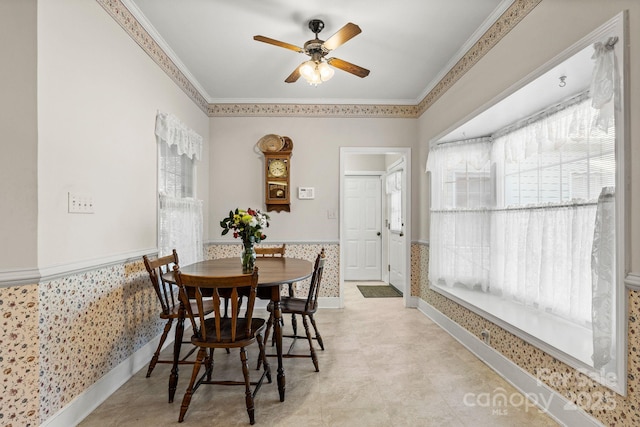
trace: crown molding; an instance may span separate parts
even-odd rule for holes
[[[529,13],[543,0],[514,0],[511,4],[478,40],[435,85],[420,102],[415,105],[358,104],[292,104],[270,103],[209,103],[204,95],[200,86],[193,78],[172,52],[167,53],[165,44],[147,22],[143,25],[135,14],[131,12],[124,3],[129,0],[96,0],[130,36],[195,103],[198,107],[210,117],[248,117],[252,116],[269,117],[321,117],[418,118],[430,107]]]
[[[125,6],[121,0],[96,0],[99,5],[108,13],[151,58],[192,100],[203,112],[207,113],[209,105],[202,93],[180,69],[172,59],[145,28],[129,9]]]
[[[527,15],[543,0],[515,0],[510,6],[451,69],[444,76],[417,106],[417,115],[420,116],[431,106],[469,70]]]

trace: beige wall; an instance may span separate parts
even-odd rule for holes
[[[38,148],[39,242],[38,254],[40,267],[48,267],[124,254],[156,247],[157,159],[154,131],[157,110],[174,114],[204,138],[204,158],[199,164],[198,195],[208,203],[208,137],[209,119],[105,11],[96,1],[38,1],[38,83],[39,139]],[[67,214],[67,192],[92,195],[95,206],[95,215]]]
[[[0,158],[0,241],[0,270],[22,270],[35,269],[37,262],[37,134],[36,71],[36,0],[8,0],[0,2],[0,55],[3,59],[0,69],[0,122],[2,154]]]
[[[219,222],[231,209],[253,207],[264,209],[263,155],[254,149],[256,142],[266,134],[273,133],[290,137],[294,143],[291,171],[291,183],[292,189],[291,212],[271,213],[271,225],[267,232],[268,239],[274,241],[304,242],[339,241],[338,219],[327,219],[327,209],[333,209],[339,212],[339,175],[340,147],[413,147],[417,138],[417,123],[416,119],[322,118],[277,118],[254,117],[250,118],[212,118],[210,138],[211,143],[210,162],[211,196],[210,241],[233,241],[229,236],[221,237]],[[312,200],[297,200],[297,190],[298,186],[315,187],[316,197]]]

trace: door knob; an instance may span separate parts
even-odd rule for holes
[[[377,236],[381,236],[381,232],[377,232]]]
[[[402,232],[400,232],[399,236],[402,237],[404,236],[404,233]]]

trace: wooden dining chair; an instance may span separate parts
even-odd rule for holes
[[[281,245],[283,246],[273,247],[267,247],[255,246],[254,248],[257,256],[268,257],[277,257],[275,256],[284,257],[286,244]]]
[[[258,279],[258,267],[253,273],[237,276],[211,277],[193,276],[176,272],[176,277],[183,300],[188,295],[196,301],[197,312],[188,304],[187,309],[187,316],[191,321],[194,333],[191,339],[192,344],[199,348],[190,381],[184,396],[180,411],[179,422],[183,422],[194,392],[203,384],[234,385],[244,385],[247,412],[252,426],[255,422],[254,411],[254,398],[261,386],[265,377],[271,383],[270,368],[265,357],[263,335],[265,328],[265,320],[253,317]],[[220,380],[213,380],[213,353],[216,348],[232,349],[239,348],[244,381]],[[246,347],[257,341],[259,349],[259,355],[264,365],[264,371],[258,381],[251,382],[247,361]],[[207,318],[202,314],[206,296],[212,299],[215,315]],[[243,288],[249,290],[247,300],[246,310],[243,317],[240,313],[240,297]],[[223,316],[220,311],[226,297],[222,295],[229,295],[228,299],[231,303],[230,317]],[[203,363],[205,368],[201,376],[197,376]]]
[[[256,255],[259,257],[284,257],[286,248],[286,244],[282,244],[281,246],[273,247],[263,247],[257,246],[255,247]],[[295,297],[295,283],[288,283],[288,297]],[[291,318],[292,327],[294,331],[294,335],[297,334],[297,320],[294,313]],[[275,345],[275,335],[272,341],[272,345]]]
[[[317,372],[319,368],[317,357],[313,343],[313,339],[316,339],[322,350],[324,350],[324,345],[313,316],[317,310],[318,306],[317,302],[322,278],[326,255],[323,247],[316,259],[308,293],[306,298],[288,297],[283,297],[280,304],[282,314],[301,315],[305,331],[305,336],[300,336],[295,332],[290,335],[283,334],[283,338],[292,338],[293,340],[288,352],[282,357],[310,357]],[[306,355],[294,354],[292,352],[297,339],[302,339],[307,338],[310,352]],[[265,340],[268,339],[269,333],[274,321],[273,308],[273,303],[269,303],[267,310],[271,313],[267,325],[267,329],[265,335]],[[312,337],[307,318],[310,321],[314,329],[315,337]]]
[[[165,341],[175,319],[180,320],[185,318],[184,308],[180,303],[178,286],[174,284],[164,280],[164,274],[179,267],[178,253],[174,249],[171,255],[150,260],[145,254],[143,258],[144,264],[149,275],[150,280],[161,306],[159,317],[166,322],[156,350],[150,361],[146,377],[150,377],[157,363],[171,364],[175,363],[176,350],[178,355],[178,364],[193,364],[195,361],[187,361],[196,349],[194,346],[184,357],[179,358],[182,341],[182,332],[176,326],[175,333],[174,353],[171,359],[160,359],[159,356]],[[173,401],[177,381],[176,372],[172,372],[169,383],[169,402]],[[205,316],[213,311],[213,304],[209,300],[200,308]],[[197,311],[197,307],[193,306],[192,310]],[[185,344],[191,341],[184,341]]]

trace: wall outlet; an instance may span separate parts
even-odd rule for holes
[[[485,344],[490,345],[490,332],[486,329],[481,332],[481,336],[482,340]]]

